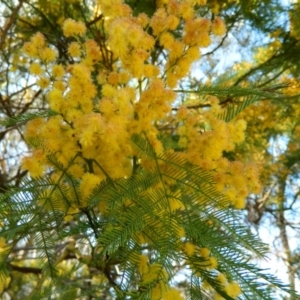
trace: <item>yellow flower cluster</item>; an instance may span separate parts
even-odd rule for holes
[[[269,142],[269,137],[268,135],[271,129],[273,133],[279,136],[285,132],[289,128],[293,128],[295,125],[294,120],[297,119],[300,111],[295,104],[289,115],[289,119],[284,117],[286,113],[285,108],[275,103],[271,105],[270,101],[261,101],[254,106],[250,106],[239,115],[239,118],[242,118],[247,121],[249,134],[246,137],[246,144],[239,150],[241,156],[245,157],[249,160],[254,161],[260,168],[260,179],[263,185],[265,184],[269,184],[270,177],[278,168],[281,170],[280,175],[285,176],[290,170],[285,165],[284,157],[278,157],[277,162],[270,158],[266,151],[270,147]],[[294,87],[297,92],[297,86],[290,86],[283,91],[289,95],[294,94]],[[257,175],[257,171],[254,172],[254,166],[252,166],[252,173],[250,178]],[[293,146],[287,151],[293,151]],[[259,116],[259,120],[254,117]],[[296,135],[294,140],[297,140]],[[293,132],[294,135],[297,132]]]
[[[28,123],[25,136],[28,141],[39,139],[40,143],[33,151],[31,156],[24,158],[22,168],[29,170],[31,177],[38,177],[51,170],[53,180],[59,180],[63,172],[56,169],[49,156],[54,156],[67,172],[74,176],[79,183],[74,196],[70,190],[70,200],[69,207],[55,195],[53,199],[57,208],[65,213],[65,221],[71,221],[73,215],[89,206],[92,192],[105,179],[129,178],[132,174],[135,162],[142,168],[149,169],[155,167],[156,162],[150,159],[140,158],[132,146],[131,140],[133,135],[143,135],[150,142],[157,154],[167,154],[159,136],[169,132],[163,129],[175,124],[173,131],[179,136],[179,147],[183,150],[178,152],[178,156],[213,173],[217,189],[226,195],[234,207],[241,208],[245,206],[244,199],[248,194],[259,190],[257,171],[253,165],[230,161],[224,158],[224,152],[234,150],[235,146],[243,142],[246,122],[242,119],[227,123],[217,117],[222,110],[218,103],[218,99],[210,97],[211,110],[195,111],[183,106],[175,114],[172,108],[176,102],[176,94],[173,90],[182,78],[189,74],[192,63],[201,56],[200,48],[210,45],[211,34],[220,35],[225,33],[225,26],[221,19],[216,16],[213,21],[195,16],[194,5],[206,5],[204,0],[179,0],[158,1],[159,9],[150,17],[143,13],[133,17],[130,7],[121,0],[98,0],[103,17],[102,22],[103,35],[98,39],[89,39],[86,34],[87,29],[84,23],[69,19],[64,21],[62,27],[63,33],[70,41],[65,51],[72,63],[65,65],[56,63],[57,53],[47,45],[45,37],[39,33],[32,37],[30,42],[24,44],[24,51],[33,61],[29,67],[31,74],[37,76],[38,85],[46,91],[49,107],[57,114],[46,119],[34,119]],[[141,255],[138,264],[138,269],[143,282],[147,283],[157,280],[156,284],[152,289],[152,299],[183,299],[178,290],[168,287],[168,275],[158,263],[150,265],[146,256]],[[168,193],[167,205],[156,205],[157,221],[150,225],[155,229],[161,229],[165,225],[160,220],[185,208],[181,200],[181,190],[171,188],[175,181],[167,176],[170,171],[167,164],[160,163],[159,167],[165,174],[158,186],[149,188],[145,194],[161,189]],[[188,263],[194,271],[205,270],[215,270],[218,263],[207,248],[199,248],[189,242],[183,243],[185,231],[176,219],[174,225],[177,242],[184,244],[180,250],[187,258]],[[151,239],[142,231],[134,235],[133,240],[140,245],[152,243]],[[228,285],[226,292],[233,297],[238,293],[234,286]],[[102,201],[97,208],[100,213],[105,214],[106,202]],[[124,206],[134,205],[132,199],[125,199]],[[181,35],[173,32],[180,27],[183,28]]]
[[[216,278],[219,282],[221,286],[223,291],[230,297],[233,298],[237,298],[241,293],[242,292],[240,286],[235,282],[228,282],[226,276],[223,274],[221,273],[220,272]],[[216,293],[215,294],[214,299],[217,300],[221,300],[225,299],[220,294]]]
[[[23,49],[25,53],[29,56],[33,58],[36,58],[40,60],[46,64],[55,61],[57,57],[57,54],[55,50],[51,48],[46,46],[46,44],[45,37],[40,33],[38,33],[31,37],[30,41],[25,43]],[[37,71],[37,64],[35,64],[30,68],[32,69],[36,71]]]
[[[71,19],[67,19],[63,24],[63,33],[66,37],[75,36],[81,36],[85,34],[86,32],[86,27],[84,23],[80,21],[78,22],[75,21]]]
[[[79,180],[88,170],[86,159],[93,160],[93,172],[101,182],[107,175],[113,178],[129,176],[132,168],[131,158],[134,154],[129,141],[133,133],[145,134],[157,152],[162,153],[164,148],[158,138],[159,133],[155,122],[162,120],[171,113],[171,105],[175,99],[175,93],[167,87],[166,83],[171,87],[175,86],[178,80],[188,74],[191,64],[200,56],[199,47],[203,46],[203,34],[208,35],[211,27],[210,21],[194,17],[193,6],[198,4],[203,5],[204,1],[165,1],[150,19],[144,13],[133,18],[130,8],[121,1],[113,2],[105,0],[99,2],[102,12],[109,17],[106,21],[107,35],[107,49],[101,48],[95,40],[81,41],[79,37],[84,38],[87,28],[82,22],[69,19],[65,20],[62,26],[64,36],[76,39],[68,45],[68,54],[77,62],[66,66],[53,63],[57,56],[56,52],[46,45],[46,38],[40,33],[36,34],[24,47],[25,54],[40,61],[31,63],[30,72],[39,77],[37,82],[40,87],[48,90],[47,98],[51,109],[59,114],[45,122],[41,120],[34,120],[27,126],[26,139],[39,138],[44,146],[35,150],[32,156],[24,159],[23,168],[28,169],[33,177],[41,176],[47,167],[47,155],[54,152],[58,159]],[[151,62],[150,54],[153,49],[157,38],[169,53],[169,59],[163,69]],[[182,20],[186,23],[182,39],[173,37],[172,33]],[[137,89],[139,93],[133,88],[134,78],[140,79]],[[152,27],[153,36],[144,27]],[[113,57],[109,56],[109,52],[113,53]],[[143,79],[148,79],[142,84]],[[98,76],[94,77],[95,71]],[[99,83],[101,88],[99,93]]]
[[[53,62],[57,59],[57,52],[51,48],[46,46],[45,37],[40,33],[36,33],[30,40],[30,41],[25,43],[23,49],[26,54],[32,58],[40,60],[44,64],[46,65]],[[37,84],[41,89],[45,89],[49,86],[50,82],[49,77],[43,75],[46,70],[42,67],[40,63],[34,62],[30,65],[29,70],[31,74],[39,76],[39,79],[37,80]]]
[[[176,288],[171,288],[168,284],[168,276],[167,272],[163,269],[161,265],[157,263],[153,264],[150,264],[146,255],[140,255],[137,262],[139,272],[142,278],[142,283],[144,284],[156,282],[155,286],[151,290],[151,300],[182,300],[184,299]]]
[[[180,155],[204,169],[215,173],[214,177],[218,190],[226,195],[234,207],[240,209],[245,207],[245,198],[252,192],[257,194],[260,190],[258,171],[256,166],[250,163],[247,164],[236,161],[231,162],[223,156],[224,151],[230,151],[234,150],[236,144],[243,142],[245,137],[246,122],[242,119],[232,121],[228,124],[217,117],[221,110],[217,103],[215,98],[211,98],[212,109],[201,114],[190,111],[185,107],[181,107],[177,113],[177,119],[181,121],[178,129],[178,133],[180,137],[179,144],[187,150]],[[199,199],[200,203],[203,200]]]
[[[213,270],[218,267],[218,262],[216,258],[210,255],[210,251],[209,249],[204,247],[202,248],[197,247],[196,245],[190,242],[186,242],[182,244],[181,248],[183,252],[187,257],[187,263],[195,273],[199,276],[201,276],[201,271],[199,270]]]

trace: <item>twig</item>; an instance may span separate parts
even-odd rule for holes
[[[19,3],[12,12],[12,13],[7,24],[5,26],[2,32],[2,34],[0,38],[0,50],[2,50],[4,45],[7,34],[9,30],[13,25],[15,22],[15,18],[16,20],[17,15],[23,4],[23,2],[26,0],[20,0]]]

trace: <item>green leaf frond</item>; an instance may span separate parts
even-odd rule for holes
[[[210,86],[208,85],[198,86],[197,90],[192,92],[194,93],[214,95],[218,97],[234,97],[257,96],[261,99],[278,99],[284,97],[277,91],[283,88],[287,87],[284,83],[279,85],[275,85],[267,87],[261,88],[253,86],[253,87],[228,86],[222,85],[216,85]],[[188,93],[190,91],[185,91]]]
[[[51,117],[57,115],[58,115],[58,113],[51,110],[44,110],[44,111],[33,113],[26,113],[15,116],[10,118],[6,118],[6,119],[0,122],[1,125],[7,127],[15,126],[18,125],[25,124],[29,121],[38,118],[44,118]]]
[[[241,253],[233,257],[227,257],[230,259],[228,261],[224,260],[221,266],[224,271],[227,267],[231,267],[234,262],[234,266],[231,273],[232,277],[231,279],[237,281],[240,285],[243,292],[244,299],[262,299],[271,300],[276,298],[275,286],[283,291],[290,293],[296,297],[297,297],[296,292],[290,290],[289,286],[286,284],[284,284],[279,280],[275,276],[268,274],[267,269],[262,269],[250,263],[247,264],[247,268],[244,267],[244,259]],[[266,286],[270,287],[270,289],[266,289]],[[231,259],[234,258],[234,261]]]
[[[43,141],[39,138],[34,137],[30,137],[27,139],[27,143],[30,147],[35,148],[43,147],[44,145]]]
[[[218,271],[226,273],[228,277],[239,282],[243,279],[235,274],[237,270],[252,277],[256,274],[249,262],[250,254],[253,253],[260,258],[266,257],[267,249],[266,245],[259,240],[249,230],[246,226],[241,225],[242,216],[237,211],[230,208],[228,199],[218,192],[214,186],[213,178],[210,173],[179,159],[176,153],[165,154],[161,156],[157,156],[145,138],[135,136],[133,140],[140,157],[155,160],[155,166],[149,170],[140,169],[130,178],[117,180],[114,185],[107,182],[101,184],[94,192],[92,196],[91,206],[95,207],[105,201],[107,208],[102,218],[107,220],[102,228],[102,232],[98,240],[98,244],[102,249],[102,258],[106,255],[117,257],[119,265],[130,264],[124,270],[127,283],[135,277],[135,265],[128,262],[128,258],[133,251],[142,251],[138,238],[144,239],[145,247],[153,256],[153,262],[159,262],[166,268],[170,270],[170,278],[175,275],[170,262],[169,266],[166,261],[179,262],[184,258],[177,252],[182,242],[191,241],[200,247],[207,247],[213,256],[217,258],[219,266]],[[198,274],[226,299],[231,299],[218,286],[214,272],[209,272],[204,268],[198,268]],[[184,208],[173,211],[169,206],[169,201],[172,197],[182,204]],[[256,294],[255,287],[250,291],[246,288],[244,294],[246,299],[262,295],[260,289]],[[185,228],[185,238],[180,240],[176,237],[180,228]],[[172,182],[173,194],[168,188],[164,187],[165,181]],[[192,262],[203,262],[202,258],[193,257]],[[262,273],[261,279],[267,279],[272,282],[274,277],[265,277]],[[273,283],[284,290],[286,288],[277,281]],[[201,285],[197,288],[201,290]]]
[[[31,253],[37,262],[37,265],[46,271],[48,270],[51,276],[55,276],[55,262],[56,256],[55,249],[56,245],[63,237],[60,233],[60,229],[63,225],[63,217],[62,204],[58,202],[62,195],[66,195],[69,188],[61,185],[48,178],[39,178],[34,180],[25,179],[22,185],[19,189],[11,189],[8,193],[0,195],[0,220],[3,225],[1,229],[0,235],[8,241],[13,240],[15,243],[14,248],[18,242],[22,246],[25,242],[27,236],[31,235],[33,238],[33,243],[36,249]]]
[[[212,174],[192,164],[179,157],[178,153],[169,151],[161,155],[157,155],[147,139],[141,136],[134,136],[132,142],[137,154],[139,165],[131,177],[112,180],[109,178],[101,182],[92,192],[85,207],[80,207],[80,181],[67,171],[76,157],[72,158],[67,166],[59,162],[53,153],[47,156],[52,169],[56,170],[58,175],[55,180],[50,176],[33,179],[24,179],[21,187],[0,195],[0,221],[3,225],[0,232],[0,236],[8,241],[12,240],[23,245],[31,235],[35,248],[31,254],[34,258],[37,266],[43,270],[43,278],[51,278],[51,284],[44,289],[39,299],[48,295],[70,295],[77,289],[81,290],[81,296],[99,294],[93,287],[89,289],[81,270],[84,265],[102,274],[113,289],[112,296],[116,299],[148,299],[158,280],[167,282],[176,278],[177,272],[187,272],[192,275],[188,290],[188,299],[210,299],[210,289],[204,291],[202,284],[206,284],[226,299],[232,300],[225,292],[217,277],[219,273],[225,274],[229,282],[234,281],[239,283],[243,293],[240,299],[273,299],[262,285],[267,282],[286,291],[287,287],[283,285],[275,278],[254,267],[249,261],[253,252],[259,259],[266,256],[267,248],[247,227],[242,225],[242,215],[230,207],[230,201],[216,189]],[[148,281],[137,271],[140,254],[147,255],[150,267],[158,264],[157,277]],[[73,265],[75,277],[71,280],[65,275],[59,275],[58,264],[60,256],[77,259],[78,264]],[[188,255],[183,251],[185,243],[192,243],[197,249],[206,248],[211,252],[208,257],[202,257],[196,253]],[[0,276],[5,274],[10,253],[0,252]],[[76,237],[76,249],[63,252],[71,237]],[[76,206],[78,210],[71,221],[64,221],[71,206]],[[144,159],[152,163],[150,168],[141,168]],[[209,258],[215,259],[217,264],[211,269]],[[84,254],[89,257],[85,264]],[[62,283],[67,281],[65,288]]]
[[[227,106],[225,111],[220,115],[219,116],[220,119],[226,121],[224,122],[229,122],[233,119],[240,113],[245,109],[251,105],[259,100],[259,96],[248,96],[240,102],[235,104],[231,104]]]
[[[199,299],[202,300],[211,300],[213,296],[212,295],[211,291],[208,291],[202,288],[203,281],[197,276],[191,276],[190,282],[186,284],[188,284],[189,285],[187,297],[187,300]]]
[[[230,122],[234,118],[241,112],[249,106],[258,101],[267,100],[281,100],[287,98],[279,92],[282,88],[288,87],[285,83],[271,86],[262,88],[253,86],[253,87],[228,86],[224,85],[215,85],[211,86],[207,85],[200,86],[195,90],[187,91],[189,90],[178,90],[175,92],[197,95],[212,95],[216,96],[220,98],[220,104],[226,107],[225,111],[218,117],[226,122]],[[205,104],[201,104],[197,105],[192,105],[187,107],[192,108],[205,107]]]

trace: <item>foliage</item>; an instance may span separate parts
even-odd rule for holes
[[[20,99],[23,106],[10,107],[24,90],[19,89],[0,101],[7,111],[2,123],[4,136],[16,128],[30,149],[19,165],[11,169],[16,175],[1,182],[0,207],[0,289],[3,297],[17,299],[154,299],[274,299],[278,288],[297,298],[297,294],[251,261],[252,256],[263,260],[268,253],[268,247],[243,224],[243,215],[240,210],[246,207],[246,200],[262,192],[270,176],[267,170],[259,175],[259,163],[254,154],[260,149],[253,141],[253,136],[245,136],[247,122],[253,133],[258,130],[253,117],[258,110],[272,118],[263,110],[271,100],[276,104],[270,110],[282,109],[281,102],[298,97],[291,89],[291,80],[273,81],[265,73],[259,84],[253,84],[258,66],[247,72],[241,66],[238,74],[222,83],[207,82],[202,84],[191,79],[193,64],[201,58],[201,51],[226,36],[226,23],[230,27],[229,12],[238,10],[256,26],[261,26],[251,12],[259,8],[257,1],[251,1],[252,11],[244,3],[195,0],[145,1],[66,1],[21,1],[16,6],[12,0],[4,3],[12,11],[10,21],[5,24],[1,37],[6,84],[12,86],[11,81],[26,74],[25,91],[29,94]],[[277,59],[285,50],[287,43],[278,52],[270,53],[260,66]],[[274,132],[266,131],[267,139],[283,132],[274,128]],[[8,41],[5,36],[13,26],[16,35]],[[288,156],[290,166],[295,164],[295,157]],[[261,31],[269,31],[266,25]]]

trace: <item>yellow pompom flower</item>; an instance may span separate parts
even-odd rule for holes
[[[69,37],[79,35],[79,36],[83,36],[86,32],[86,27],[84,23],[80,21],[76,21],[69,18],[65,20],[62,27],[64,36]]]
[[[165,48],[167,49],[171,48],[171,47],[174,42],[174,38],[172,34],[168,32],[164,32],[160,35],[159,40],[160,44]]]
[[[245,208],[246,202],[245,197],[242,195],[237,195],[235,200],[233,202],[233,206],[237,209],[241,209]]]
[[[68,49],[68,54],[73,57],[76,58],[76,57],[80,57],[82,53],[82,50],[80,44],[77,42],[73,42],[69,44]]]
[[[32,157],[24,157],[22,161],[22,169],[30,171],[29,172],[31,177],[35,178],[38,177],[42,176],[43,172],[44,172],[45,168],[44,162],[40,158],[40,151],[37,150],[33,155]]]
[[[186,118],[189,113],[189,112],[187,108],[188,107],[182,106],[178,109],[177,113],[177,117],[180,121],[181,120],[187,119]],[[186,132],[186,128],[183,126],[182,125],[179,129],[181,130],[181,133],[178,131],[179,134],[185,134]]]
[[[103,85],[106,83],[107,83],[107,81],[108,73],[105,71],[100,71],[96,78],[98,84]]]
[[[61,90],[55,88],[49,92],[47,96],[48,96],[48,98],[49,104],[51,109],[57,112],[60,112],[61,107],[63,104],[64,99]]]
[[[181,41],[175,40],[172,44],[170,50],[170,55],[169,60],[172,61],[182,56],[184,52],[185,45]]]
[[[178,78],[182,78],[187,75],[188,71],[189,72],[192,61],[188,56],[185,56],[181,58],[177,61],[176,69],[175,67],[175,73],[177,74]]]
[[[65,83],[63,81],[59,80],[57,82],[56,80],[53,84],[53,87],[62,91],[65,91],[66,87]]]
[[[167,283],[162,280],[159,280],[157,284],[151,289],[151,294],[150,299],[153,300],[158,300],[165,299],[165,293],[168,291],[169,287]]]
[[[25,54],[26,54],[30,57],[34,58],[38,57],[38,48],[34,44],[30,42],[26,42],[23,46],[23,50]]]
[[[45,122],[42,118],[36,118],[32,120],[30,120],[27,124],[25,134],[25,138],[27,139],[31,137],[34,137],[42,126],[46,123]]]
[[[209,269],[215,269],[218,265],[218,263],[217,258],[213,257],[209,257],[209,265],[206,267]]]
[[[221,284],[225,286],[227,284],[227,280],[226,276],[222,273],[221,273],[217,275],[216,280],[221,283]]]
[[[87,200],[97,185],[100,184],[101,180],[102,179],[98,176],[94,174],[90,173],[85,173],[82,177],[81,183],[80,184],[79,189],[81,196],[81,198],[80,203],[82,207],[86,207],[88,205]]]
[[[155,13],[152,17],[150,21],[150,26],[152,27],[153,31],[153,35],[156,36],[158,35],[167,29],[168,23],[168,18],[165,10],[161,8],[158,8]]]
[[[224,290],[228,296],[233,297],[231,298],[235,298],[241,294],[241,289],[237,282],[232,282],[230,283],[229,284],[225,286]]]
[[[112,22],[109,27],[108,34],[109,32],[109,39],[108,41],[109,45],[116,57],[123,58],[125,58],[128,52],[128,41],[126,37],[127,34],[128,36],[128,29],[130,26],[127,19],[123,18],[118,18]]]
[[[169,199],[169,207],[171,212],[173,212],[177,210],[180,210],[185,208],[183,203],[179,200],[175,198],[171,197]]]
[[[224,193],[225,196],[230,200],[231,200],[232,203],[234,203],[237,195],[237,190],[232,186],[228,188],[227,188],[225,192]]]
[[[183,252],[188,256],[193,256],[196,250],[196,246],[193,244],[189,242],[187,242],[183,244],[182,247]]]
[[[81,178],[84,174],[84,169],[82,165],[78,164],[73,164],[69,167],[68,172],[69,172],[74,176],[77,178]]]
[[[64,76],[65,72],[64,67],[61,65],[57,65],[57,64],[53,66],[52,69],[52,76],[55,78],[62,78]]]
[[[85,42],[86,59],[93,64],[102,59],[102,54],[95,40],[90,39]]]
[[[180,15],[180,5],[179,1],[168,1],[167,6],[167,10],[168,14],[178,16]]]
[[[86,131],[88,130],[81,132],[79,141],[81,146],[85,148],[92,146],[95,141],[94,131]]]
[[[107,78],[108,83],[114,86],[115,84],[116,86],[119,82],[119,73],[114,71],[112,72],[110,72]]]
[[[155,280],[161,275],[164,275],[162,268],[162,267],[159,263],[156,263],[149,265],[149,271],[147,273],[143,274],[142,279],[145,283],[150,283]]]
[[[221,36],[225,34],[226,32],[226,27],[224,22],[221,18],[217,17],[216,17],[213,22],[211,28],[212,33],[218,36]]]
[[[171,88],[175,88],[177,84],[179,79],[176,74],[172,73],[173,72],[168,72],[167,75],[166,81],[167,85]]]
[[[107,84],[104,84],[102,87],[102,94],[104,97],[108,97],[111,98],[115,96],[116,96],[117,93],[117,89],[111,85]]]
[[[46,42],[45,37],[42,33],[39,32],[37,33],[36,34],[32,36],[30,40],[32,44],[38,48],[41,48],[45,46]]]
[[[194,267],[202,269],[206,269],[210,270],[214,269],[218,266],[218,262],[216,258],[214,257],[208,257],[203,261],[201,261],[193,262],[192,267]]]
[[[30,66],[29,70],[31,74],[36,75],[40,75],[43,71],[40,64],[38,63],[32,63]]]
[[[142,27],[135,25],[137,24],[132,23],[128,28],[130,30],[130,34],[127,37],[128,42],[129,42],[132,47],[137,48],[139,47],[139,44],[143,37],[144,33]]]
[[[220,11],[220,4],[216,1],[215,1],[211,3],[211,12],[216,15],[218,15]]]
[[[45,89],[49,86],[50,82],[49,78],[45,77],[41,77],[37,82],[37,84],[41,89]]]
[[[122,0],[98,0],[99,5],[100,3],[102,13],[106,16],[112,16],[110,15],[114,14],[114,9],[113,11],[114,6],[123,4],[122,3]]]
[[[180,23],[180,19],[174,15],[169,15],[167,18],[167,26],[169,30],[175,30],[179,24]]]
[[[147,14],[144,13],[140,13],[137,18],[140,25],[144,28],[149,24],[149,16],[148,18]]]
[[[200,248],[199,247],[198,252],[201,257],[208,257],[210,254],[210,250],[207,248]]]
[[[148,257],[145,255],[141,255],[139,256],[138,267],[139,273],[142,275],[148,273],[149,271],[148,261]]]
[[[186,1],[182,1],[184,2],[180,3],[179,11],[181,15],[184,20],[189,20],[193,18],[194,16],[194,10],[192,5]]]
[[[57,54],[55,50],[48,47],[46,48],[41,49],[39,55],[40,53],[40,57],[44,62],[48,63],[56,60],[57,56]]]
[[[196,45],[200,42],[204,35],[209,33],[209,31],[211,23],[208,19],[201,18],[197,18],[195,19],[189,20],[185,23],[184,30],[183,42],[186,44],[191,46]]]
[[[202,47],[208,47],[211,43],[211,39],[209,34],[205,32],[204,31],[201,35],[197,44],[197,46]]]
[[[193,61],[195,61],[200,58],[201,53],[200,52],[199,48],[195,46],[191,47],[187,50],[186,54],[187,56],[187,57]]]
[[[121,71],[119,74],[119,83],[126,84],[127,84],[130,79],[130,75],[129,73],[125,71]]]

